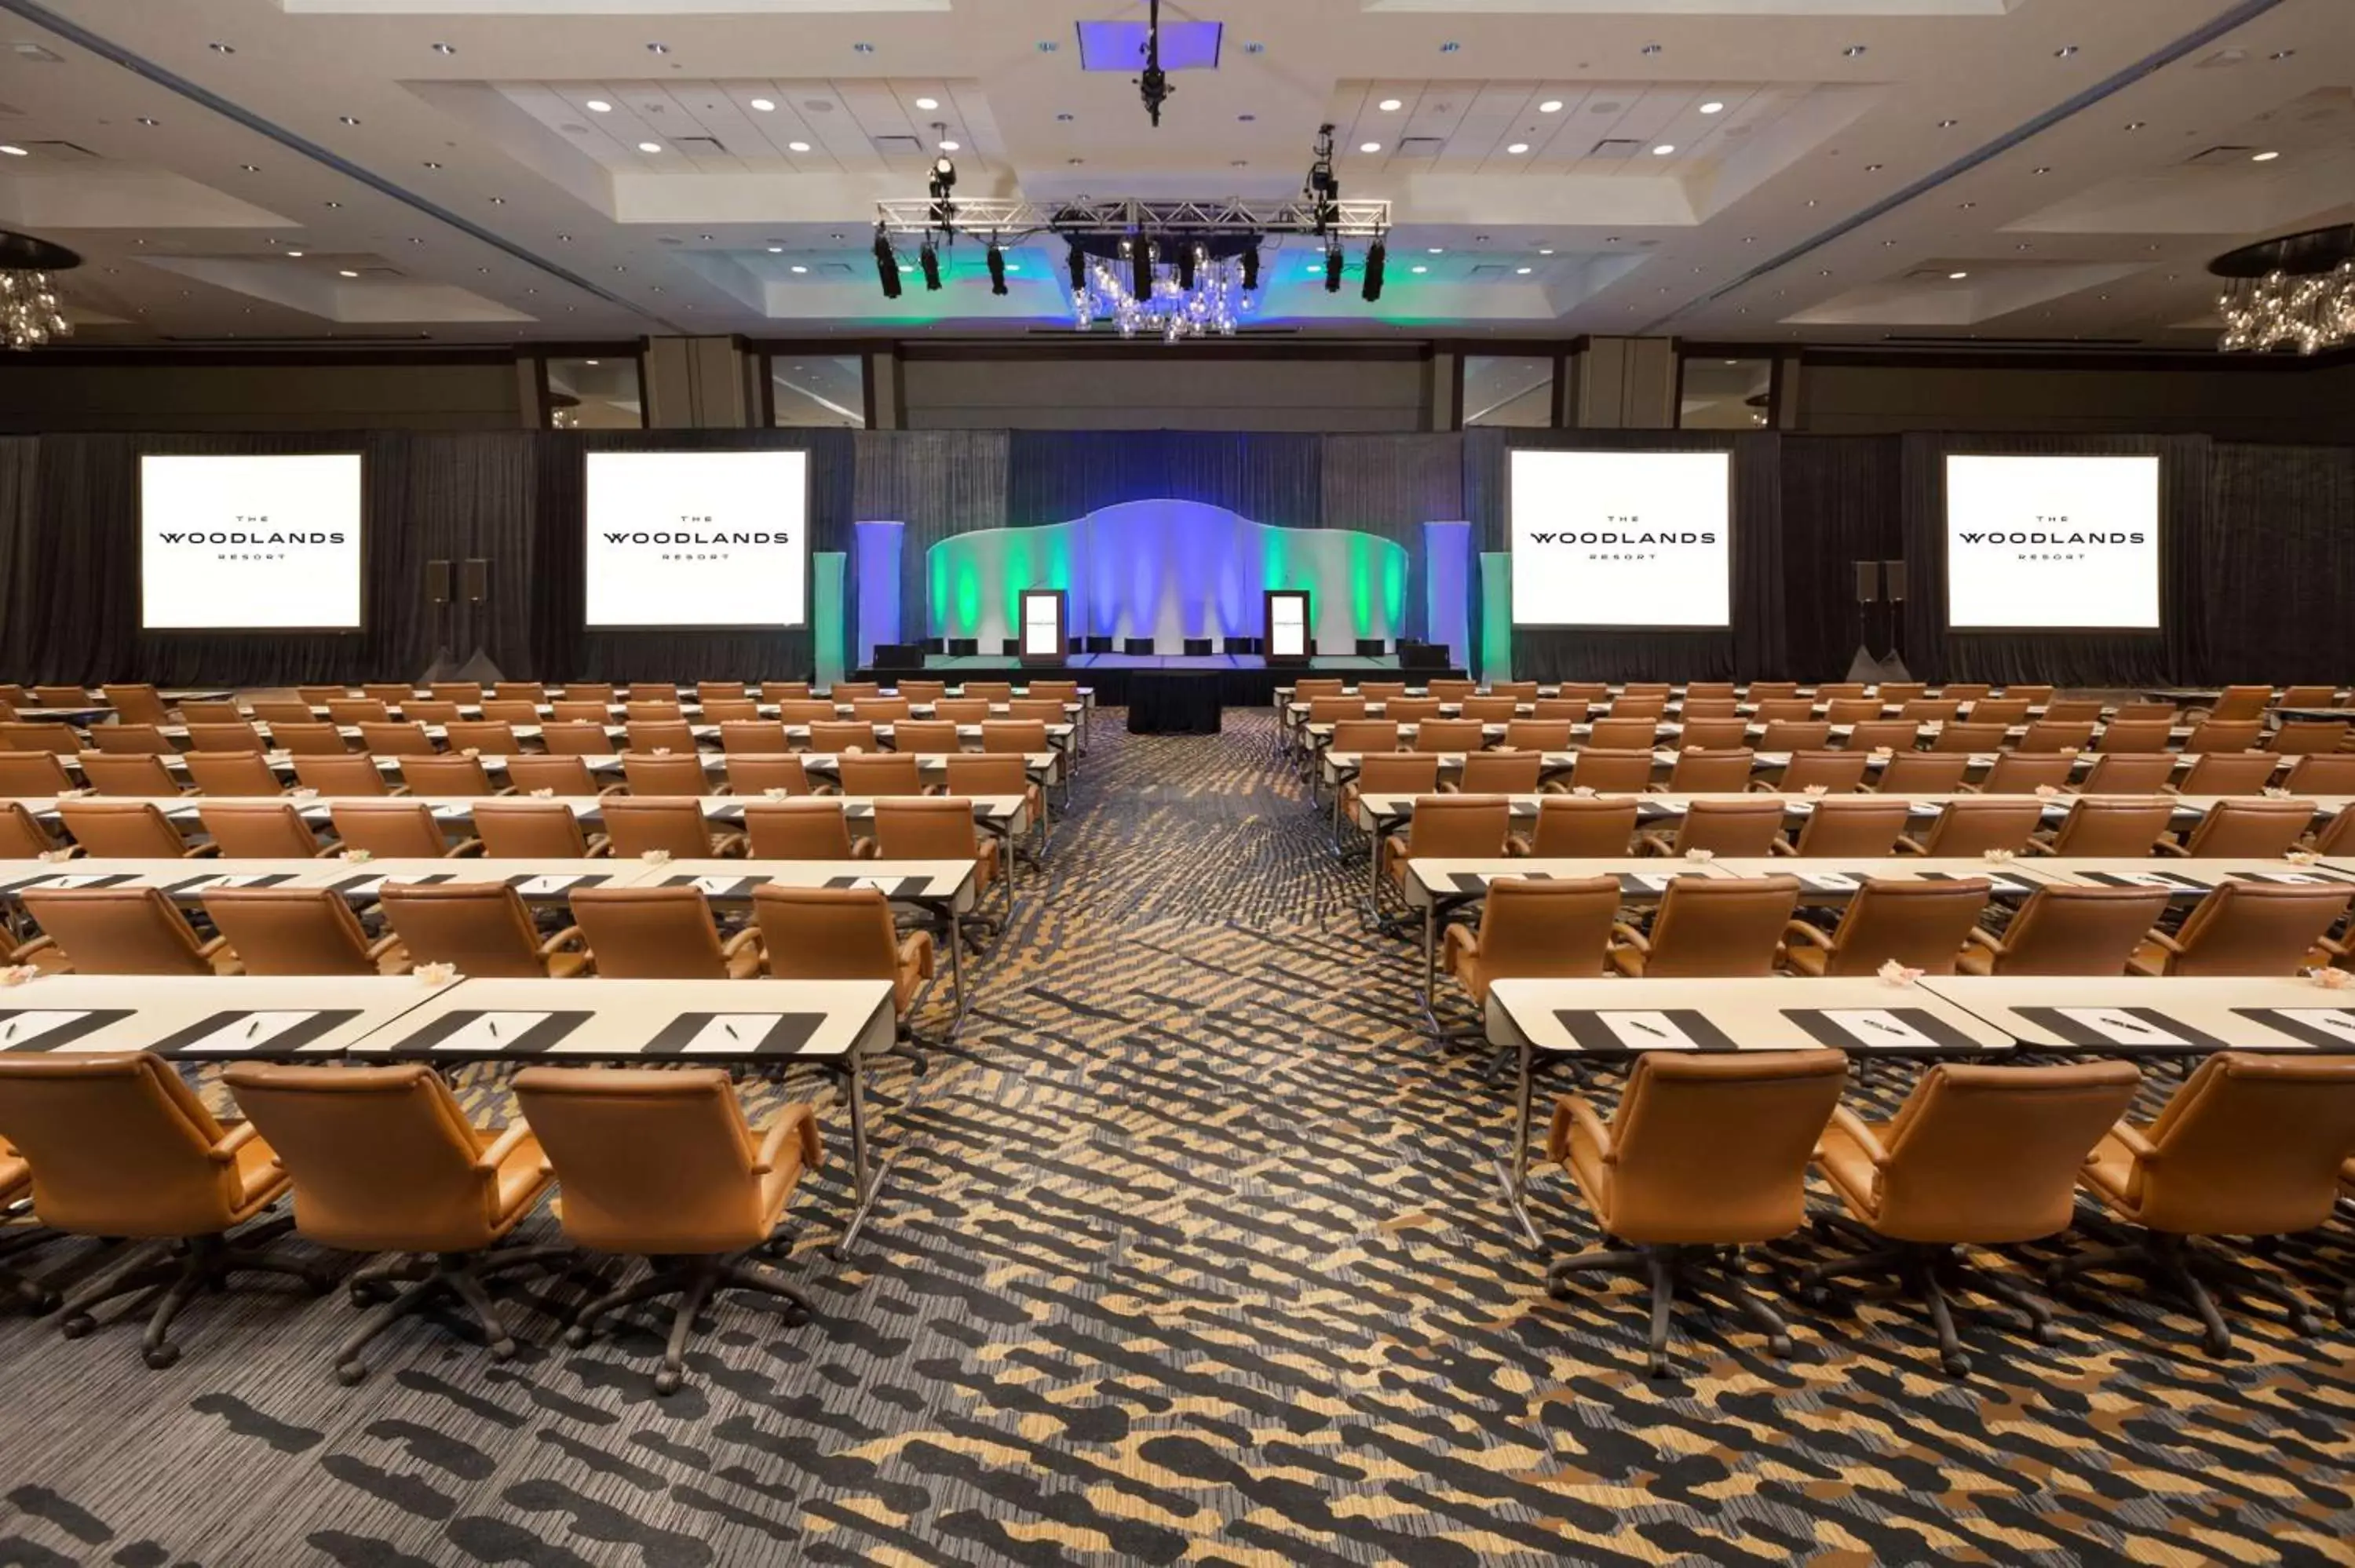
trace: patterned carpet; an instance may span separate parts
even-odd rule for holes
[[[896,1062],[879,1075],[881,1147],[900,1152],[878,1219],[847,1264],[825,1254],[844,1213],[842,1121],[826,1097],[830,1168],[799,1197],[792,1273],[821,1308],[798,1328],[744,1300],[726,1301],[694,1343],[687,1390],[657,1401],[644,1327],[576,1352],[556,1332],[574,1287],[528,1280],[505,1295],[527,1349],[506,1365],[422,1323],[379,1340],[366,1384],[339,1388],[329,1358],[352,1313],[344,1300],[242,1291],[201,1301],[185,1321],[180,1365],[149,1373],[128,1326],[73,1343],[27,1319],[0,1320],[0,1563],[278,1565],[905,1563],[2228,1563],[2355,1562],[2355,1336],[2341,1328],[2308,1343],[2250,1312],[2225,1360],[2200,1354],[2194,1323],[2129,1300],[2127,1281],[2105,1280],[2063,1311],[2062,1343],[2045,1350],[1986,1318],[1965,1319],[1978,1370],[1962,1383],[1940,1375],[1927,1322],[1902,1303],[1794,1313],[1796,1353],[1776,1364],[1747,1329],[1704,1308],[1678,1308],[1677,1379],[1645,1377],[1640,1297],[1624,1281],[1557,1303],[1497,1199],[1487,1162],[1506,1147],[1506,1097],[1481,1085],[1477,1059],[1416,1035],[1408,946],[1361,930],[1354,877],[1277,759],[1268,715],[1231,712],[1220,739],[1131,739],[1107,711],[1052,853],[1052,896],[1033,901],[977,980],[976,1011],[960,1047],[913,1085]],[[1540,1168],[1537,1215],[1557,1250],[1597,1239],[1555,1171]],[[2318,1285],[2350,1265],[2345,1229],[2278,1262]],[[85,1267],[90,1247],[45,1248],[36,1267]]]

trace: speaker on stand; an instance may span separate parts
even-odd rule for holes
[[[1852,659],[1845,679],[1852,682],[1874,683],[1878,678],[1878,663],[1870,652],[1881,595],[1881,563],[1877,561],[1854,560],[1854,599],[1858,607],[1859,628],[1859,644]]]
[[[1900,559],[1880,562],[1885,587],[1885,598],[1889,606],[1888,653],[1879,662],[1882,679],[1902,682],[1912,679],[1898,645],[1902,625],[1902,608],[1908,593],[1908,570],[1906,562]]]
[[[452,562],[444,557],[424,562],[422,595],[427,609],[428,627],[435,646],[427,669],[417,680],[421,687],[447,676],[453,661],[450,649],[449,619],[452,613],[453,581]]]
[[[485,686],[505,677],[485,652],[483,642],[483,624],[488,616],[490,561],[484,557],[468,557],[459,563],[457,599],[464,605],[470,653],[453,678]]]

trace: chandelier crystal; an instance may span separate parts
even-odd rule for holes
[[[62,314],[49,273],[41,270],[0,270],[0,338],[11,351],[29,349],[70,334],[71,327]]]
[[[2211,263],[2210,270],[2225,281],[2216,302],[2224,328],[2218,345],[2224,351],[2268,351],[2289,346],[2308,355],[2355,342],[2355,224],[2260,242],[2220,257]]]
[[[1075,326],[1087,331],[1100,319],[1109,319],[1124,339],[1149,334],[1173,344],[1190,337],[1233,334],[1241,315],[1252,308],[1252,301],[1241,283],[1241,263],[1233,259],[1199,260],[1194,266],[1191,288],[1182,283],[1174,266],[1156,267],[1151,273],[1151,286],[1142,298],[1135,293],[1124,262],[1118,267],[1102,259],[1090,258],[1072,302]]]

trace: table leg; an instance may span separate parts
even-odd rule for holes
[[[1435,932],[1437,922],[1437,899],[1430,889],[1426,888],[1423,938],[1423,980],[1422,991],[1425,1013],[1435,1021],[1433,1001],[1435,990],[1436,965],[1435,960]]]
[[[954,901],[953,896],[945,905],[946,913],[945,925],[949,935],[950,964],[952,972],[953,1012],[951,1022],[943,1038],[947,1041],[955,1040],[966,1015],[966,996],[963,972],[962,943]]]
[[[864,1061],[855,1053],[847,1065],[847,1094],[851,1124],[856,1205],[842,1237],[833,1245],[833,1255],[837,1258],[846,1255],[869,1218],[892,1160],[887,1158],[880,1169],[869,1173],[863,1083]]]
[[[1546,1248],[1526,1207],[1526,1175],[1532,1116],[1533,1081],[1532,1047],[1525,1038],[1518,1047],[1518,1067],[1514,1141],[1510,1163],[1497,1160],[1494,1165],[1505,1202],[1532,1248],[1542,1253]]]

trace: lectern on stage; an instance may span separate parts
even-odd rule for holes
[[[1265,594],[1265,658],[1270,664],[1305,662],[1313,651],[1308,634],[1310,595],[1305,590],[1268,590]]]
[[[1067,647],[1068,592],[1062,589],[1023,589],[1019,595],[1019,658],[1024,662],[1059,664],[1065,659]]]

